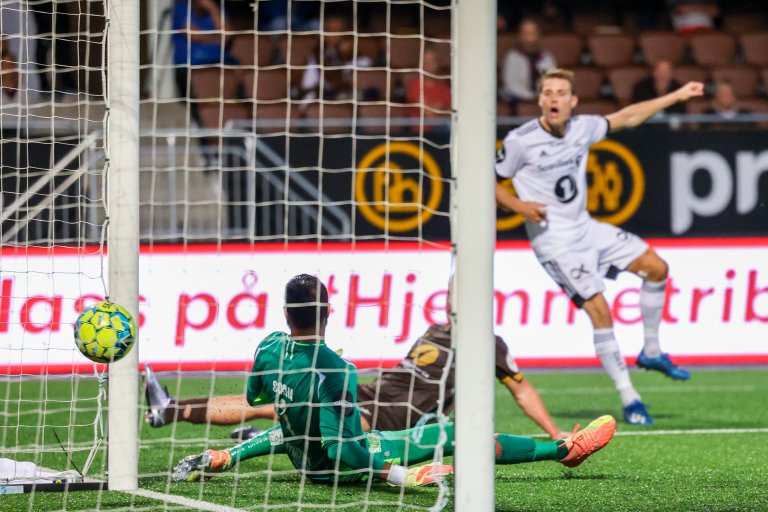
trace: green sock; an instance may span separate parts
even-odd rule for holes
[[[233,465],[248,459],[273,453],[285,453],[285,447],[283,443],[282,431],[280,425],[277,424],[257,436],[227,450],[232,457]]]
[[[495,438],[496,446],[496,464],[515,464],[529,462],[548,460],[560,460],[566,456],[568,452],[563,441],[549,442],[537,442],[532,438],[503,434],[496,434]]]

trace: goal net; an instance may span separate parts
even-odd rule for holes
[[[0,246],[0,374],[0,495],[54,487],[65,482],[73,488],[100,488],[106,475],[105,441],[106,367],[92,364],[76,350],[71,329],[79,311],[107,296],[103,242],[106,224],[105,169],[105,99],[103,58],[105,51],[105,14],[102,2],[76,2],[4,1],[0,7],[0,122],[2,126],[0,200],[2,239]]]
[[[296,467],[296,446],[310,447],[342,439],[318,436],[312,415],[340,403],[292,400],[293,389],[279,378],[267,407],[253,408],[246,403],[256,348],[273,331],[289,331],[283,309],[285,284],[296,274],[314,275],[327,287],[330,309],[324,344],[356,366],[359,383],[343,389],[356,398],[362,417],[358,442],[371,456],[401,463],[450,462],[449,415],[454,403],[453,349],[447,299],[455,252],[450,214],[455,184],[451,169],[453,16],[457,7],[453,1],[269,1],[160,0],[141,2],[140,124],[136,131],[138,182],[105,180],[118,166],[129,167],[130,139],[112,143],[131,130],[130,105],[122,90],[134,47],[121,52],[116,29],[125,26],[112,2],[4,2],[1,9],[24,15],[21,53],[15,55],[20,77],[14,137],[3,137],[3,243],[0,336],[3,361],[3,456],[59,471],[87,468],[96,480],[130,469],[135,473],[113,487],[130,491],[116,508],[283,509],[440,509],[451,503],[451,481],[415,492],[390,488],[334,459],[329,470]],[[138,253],[139,290],[135,293],[139,367],[110,365],[109,402],[101,409],[106,388],[103,369],[90,364],[75,349],[70,330],[78,309],[110,293],[128,298],[134,270],[112,255]],[[187,456],[230,449],[238,463],[217,475],[180,471],[178,463]],[[67,510],[112,507],[107,491],[85,494],[84,501],[72,501],[64,490]],[[112,209],[136,192],[136,249],[130,243],[134,219]],[[306,410],[307,421],[285,432],[277,418],[288,409]],[[416,427],[396,441],[374,431],[401,430]],[[263,443],[232,449],[253,435]],[[131,461],[129,444],[138,449],[138,463]],[[141,370],[140,388],[131,384]]]

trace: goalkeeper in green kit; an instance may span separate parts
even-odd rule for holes
[[[324,336],[328,313],[328,295],[325,286],[315,277],[303,274],[290,279],[285,288],[285,315],[291,333],[275,332],[266,337],[256,349],[253,368],[248,384],[246,396],[249,405],[273,404],[280,422],[262,434],[228,450],[207,450],[201,454],[187,457],[177,464],[171,477],[175,481],[193,481],[229,470],[236,464],[250,458],[275,453],[286,453],[293,465],[311,480],[320,483],[354,482],[375,478],[397,486],[412,487],[433,483],[454,472],[452,466],[434,462],[436,450],[441,449],[445,455],[453,454],[454,430],[452,423],[437,423],[400,431],[362,431],[361,414],[357,406],[357,370],[324,344]],[[548,460],[558,461],[569,467],[575,467],[590,455],[608,444],[615,431],[615,420],[610,416],[603,416],[565,439],[551,442],[538,442],[531,438],[502,434],[495,434],[496,464],[511,464]]]

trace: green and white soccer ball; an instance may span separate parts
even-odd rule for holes
[[[110,363],[119,360],[129,352],[134,343],[136,335],[136,327],[133,318],[126,309],[114,303],[104,301],[87,308],[81,312],[76,321],[74,331],[75,340],[78,350],[89,359],[98,363]]]

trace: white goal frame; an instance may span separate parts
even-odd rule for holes
[[[107,19],[107,57],[106,61],[107,93],[107,129],[105,148],[107,178],[108,254],[108,282],[109,298],[138,316],[139,206],[139,39],[140,2],[133,0],[109,0],[105,3]],[[109,365],[108,432],[108,488],[115,490],[134,490],[138,488],[138,374],[139,346],[138,335],[136,345],[121,361]]]
[[[495,240],[494,143],[496,136],[496,20],[497,4],[495,0],[457,0],[454,18],[454,60],[457,64],[453,75],[454,121],[452,172],[456,180],[452,220],[456,266],[454,307],[456,312],[454,342],[456,350],[455,510],[494,511],[494,346],[493,319],[493,259]]]

